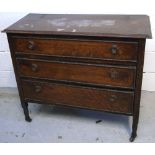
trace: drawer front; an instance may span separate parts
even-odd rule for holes
[[[135,84],[135,69],[133,68],[110,66],[98,66],[87,64],[79,64],[71,63],[57,62],[38,60],[30,60],[18,59],[18,68],[20,76],[34,77],[45,78],[49,79],[67,81],[76,82],[80,82],[92,84],[105,85],[117,87],[130,88],[134,88]]]
[[[73,57],[86,58],[93,59],[104,59],[121,60],[136,61],[137,57],[137,43],[135,42],[114,42],[94,41],[79,41],[67,40],[37,39],[25,39],[17,38],[19,39],[14,39],[15,51],[17,52],[21,52],[33,54],[46,55],[56,56]]]
[[[22,84],[24,95],[25,100],[32,100],[50,103],[65,105],[69,106],[86,108],[100,110],[123,113],[131,114],[132,113],[133,105],[134,93],[130,92],[126,92],[116,91],[112,90],[100,89],[85,87],[76,86],[61,84],[49,83],[33,81],[28,81],[24,80],[23,82],[22,80]]]

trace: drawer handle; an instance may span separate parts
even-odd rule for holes
[[[41,92],[42,89],[41,86],[37,86],[39,85],[35,86],[35,92],[37,93]]]
[[[111,101],[109,102],[113,102],[117,100],[119,98],[115,95],[111,95],[109,100]]]
[[[28,41],[28,47],[27,45],[28,49],[33,50],[35,47],[35,45],[33,41]]]
[[[118,51],[118,49],[117,45],[112,45],[111,51],[112,55],[116,55]]]
[[[31,66],[31,70],[35,72],[38,71],[38,65],[36,64],[32,64]]]
[[[117,79],[119,74],[117,71],[113,70],[111,70],[110,75],[111,78],[113,79]]]

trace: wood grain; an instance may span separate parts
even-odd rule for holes
[[[103,65],[98,65],[73,63],[61,62],[56,62],[41,60],[22,59],[18,59],[18,69],[20,76],[31,77],[35,77],[58,80],[65,81],[81,82],[86,83],[101,85],[106,85],[116,87],[128,88],[132,88],[132,90],[135,86],[135,76],[136,70],[134,67],[130,67]]]
[[[145,42],[147,38],[151,38],[151,33],[149,17],[144,15],[54,15],[30,14],[5,30],[7,33],[18,87],[22,106],[24,111],[26,121],[31,121],[28,109],[28,102],[34,101],[33,102],[45,104],[54,104],[105,111],[129,115],[133,116],[132,131],[130,141],[133,141],[137,135],[137,130],[139,115],[141,91],[144,57]]]
[[[47,103],[65,105],[76,107],[86,108],[102,110],[115,112],[131,114],[133,105],[134,93],[130,92],[124,92],[111,90],[90,88],[88,87],[80,87],[76,86],[59,84],[42,82],[30,81],[28,81],[24,80],[23,82],[22,80],[22,85],[24,92],[24,98],[27,99],[33,99],[46,102]]]
[[[28,14],[28,15],[14,24],[9,27],[10,28],[5,29],[5,32],[9,33],[28,34],[43,34],[54,35],[54,34],[58,35],[79,36],[79,35],[84,36],[96,36],[113,37],[134,38],[151,38],[152,36],[150,26],[150,21],[148,16],[146,15],[111,15],[97,14],[99,15],[91,14],[92,15],[84,14]]]
[[[96,59],[104,59],[121,60],[136,61],[137,57],[137,46],[138,48],[137,42],[133,42],[109,41],[90,41],[80,40],[76,41],[72,40],[64,40],[58,39],[60,40],[43,38],[41,39],[26,38],[20,39],[22,38],[16,38],[15,40],[14,38],[14,43],[16,52],[21,53],[19,52],[26,53],[27,53],[35,55],[48,55],[55,56],[76,57]]]

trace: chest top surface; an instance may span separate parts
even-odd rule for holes
[[[114,37],[119,37],[140,38],[150,38],[152,37],[151,32],[151,30],[149,18],[147,15],[100,15],[102,14],[97,15],[75,14],[29,14],[23,18],[3,31],[9,33],[16,33],[35,34],[42,34],[69,35],[80,35],[93,36]]]

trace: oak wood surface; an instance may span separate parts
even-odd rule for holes
[[[37,55],[35,54],[41,55],[62,56],[70,57],[89,58],[93,59],[98,58],[102,59],[121,60],[136,61],[137,57],[137,50],[138,46],[137,42],[113,41],[95,41],[75,40],[68,40],[54,39],[42,38],[38,39],[30,38],[23,38],[19,37],[14,39],[14,44],[16,52],[21,53],[27,53]]]
[[[134,97],[134,93],[130,92],[127,92],[102,89],[98,89],[86,87],[80,87],[71,85],[67,85],[51,83],[32,81],[28,81],[24,80],[22,81],[22,85],[24,92],[24,98],[27,99],[33,99],[42,101],[47,102],[52,104],[53,103],[65,105],[69,105],[75,107],[80,107],[94,109],[102,110],[111,111],[130,114],[132,113],[133,101]]]
[[[94,36],[115,37],[137,38],[150,38],[152,37],[149,17],[146,15],[108,15],[100,14],[96,15],[76,14],[52,14],[54,15],[48,14],[28,14],[28,15],[11,26],[5,30],[5,32],[10,33],[41,34],[46,34],[51,35],[55,34],[62,35],[66,35],[79,36],[77,35],[86,36]]]
[[[149,17],[145,15],[62,15],[30,14],[5,30],[7,34],[14,68],[22,106],[24,111],[26,121],[31,121],[28,109],[28,102],[32,101],[33,102],[45,104],[55,104],[83,108],[105,111],[134,116],[133,117],[132,130],[130,141],[133,141],[137,135],[137,130],[139,115],[141,91],[144,57],[145,44],[146,38],[151,38],[151,33]]]
[[[112,66],[110,65],[99,65],[89,64],[75,63],[57,62],[41,60],[22,59],[18,59],[18,69],[20,76],[32,77],[36,77],[50,79],[65,81],[70,81],[88,83],[96,84],[101,85],[106,85],[116,87],[128,88],[132,88],[132,90],[135,86],[135,77],[136,69],[133,67]]]

